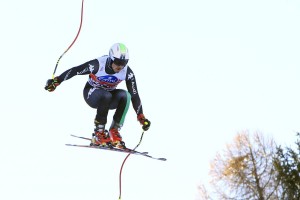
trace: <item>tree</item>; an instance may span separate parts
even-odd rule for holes
[[[198,188],[199,196],[200,200],[212,200],[212,199],[209,194],[209,193],[206,188],[205,185],[202,184],[198,186]]]
[[[300,199],[300,174],[299,176],[300,170],[300,143],[299,139],[297,139],[296,143],[295,143],[297,146],[297,150],[293,150],[292,148],[286,146],[285,151],[281,146],[277,147],[277,151],[275,156],[274,159],[274,164],[276,171],[277,180],[281,187],[282,192],[281,199],[288,199],[286,200],[295,199]],[[298,138],[299,138],[300,138],[300,133],[297,133]]]
[[[256,200],[274,200],[278,199],[278,182],[276,181],[276,177],[274,173],[273,159],[276,149],[276,143],[271,139],[266,139],[259,133],[253,134],[253,139],[248,132],[242,132],[237,134],[232,144],[227,145],[223,153],[217,153],[216,157],[211,163],[210,175],[212,179],[211,183],[218,198],[218,199],[231,200],[247,200],[251,199]]]

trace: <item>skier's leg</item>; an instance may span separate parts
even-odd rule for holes
[[[97,113],[95,119],[99,124],[105,125],[107,122],[107,117],[109,109],[112,99],[112,94],[109,92],[103,89],[99,88],[92,88],[86,87],[83,92],[84,98],[87,104],[91,107],[97,109]]]
[[[131,95],[126,91],[121,89],[117,89],[113,91],[112,92],[112,100],[110,105],[110,109],[116,109],[115,113],[113,117],[113,121],[111,125],[110,129],[113,128],[120,129],[123,125],[126,115],[128,111],[131,99]]]
[[[111,126],[109,130],[110,138],[113,146],[117,146],[119,148],[126,148],[125,144],[119,132],[119,131],[123,125],[125,118],[126,115],[129,107],[131,96],[127,91],[117,89],[119,90],[114,90],[112,93],[113,96],[112,101],[110,105],[110,109],[116,109]]]
[[[105,126],[107,122],[107,117],[109,109],[109,107],[112,97],[112,93],[108,92],[103,89],[98,89],[89,87],[85,87],[83,92],[84,98],[87,104],[91,107],[97,109],[97,113],[94,121],[95,127],[92,139],[91,145],[111,146],[110,145],[110,139],[105,132]]]

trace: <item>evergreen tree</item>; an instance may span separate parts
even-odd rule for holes
[[[299,139],[300,137],[300,133],[297,133],[296,150],[295,150],[290,147],[286,147],[284,150],[281,146],[277,147],[277,151],[275,156],[274,159],[274,164],[276,171],[277,180],[279,184],[281,187],[281,199],[291,200],[296,199],[294,200],[299,200],[300,198],[300,147],[300,143]]]

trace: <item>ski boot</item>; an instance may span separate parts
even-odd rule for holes
[[[122,141],[122,138],[120,134],[116,128],[111,128],[109,132],[111,144],[115,147],[122,149],[126,149],[125,143],[126,142]]]
[[[106,130],[104,130],[105,127],[106,126],[95,123],[96,128],[94,130],[94,134],[93,132],[91,143],[90,145],[93,146],[99,146],[108,147],[112,147],[110,140],[110,139]]]
[[[107,135],[107,131],[95,131],[95,133],[93,133],[93,136],[91,142],[91,146],[95,146],[110,147],[108,148],[112,147],[110,140],[110,139]]]

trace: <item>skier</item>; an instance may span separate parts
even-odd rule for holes
[[[94,120],[94,124],[95,126],[91,144],[97,146],[112,146],[120,148],[126,148],[119,131],[123,125],[125,117],[129,107],[130,99],[133,107],[137,115],[137,119],[140,123],[144,131],[148,130],[151,124],[149,120],[144,116],[141,101],[138,92],[135,76],[132,70],[127,64],[129,60],[129,53],[127,47],[121,43],[117,43],[112,45],[109,51],[109,55],[105,55],[101,57],[91,60],[85,63],[67,70],[53,79],[49,79],[46,84],[45,89],[51,92],[64,81],[69,79],[76,75],[85,75],[89,74],[88,80],[83,90],[83,96],[87,104],[93,108],[98,110]],[[104,129],[107,122],[107,116],[110,109],[115,109],[112,122],[108,132]],[[117,89],[117,85],[124,80],[125,80],[128,91],[121,89]]]

